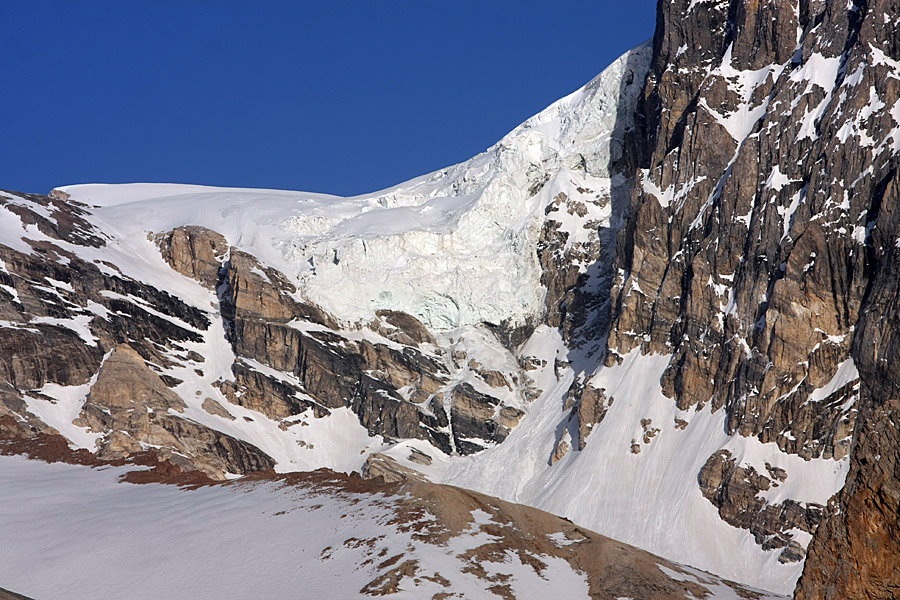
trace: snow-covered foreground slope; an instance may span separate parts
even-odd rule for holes
[[[38,462],[17,456],[0,456],[0,504],[3,516],[3,543],[0,547],[0,581],[6,587],[41,600],[76,598],[115,599],[204,598],[351,598],[387,595],[393,598],[429,598],[442,593],[469,599],[495,597],[492,588],[520,599],[589,598],[589,574],[573,567],[575,548],[585,546],[592,554],[603,553],[608,568],[619,574],[620,591],[632,586],[640,595],[644,579],[655,584],[642,591],[672,598],[688,598],[696,588],[712,594],[707,598],[738,599],[737,591],[709,575],[664,562],[655,565],[651,556],[619,545],[614,554],[598,536],[587,537],[559,519],[532,510],[531,519],[544,519],[561,530],[542,523],[522,534],[543,536],[541,543],[557,555],[523,547],[496,547],[510,532],[493,506],[477,504],[477,498],[449,490],[457,502],[467,498],[472,505],[444,508],[393,490],[366,489],[361,482],[319,473],[286,481],[248,481],[189,489],[159,484],[136,485],[118,482],[125,469],[120,467],[95,468]],[[442,489],[434,488],[427,498],[437,503]],[[644,574],[634,568],[643,560]],[[699,587],[681,589],[683,582]]]
[[[425,578],[405,582],[396,598],[421,598],[450,589],[470,597],[483,596],[490,584],[463,570],[466,564],[459,556],[491,539],[476,526],[439,548],[415,539],[415,528],[427,528],[428,517],[410,530],[397,526],[399,500],[376,494],[353,494],[337,485],[311,483],[295,486],[264,482],[207,487],[191,490],[156,484],[136,485],[118,483],[122,469],[93,470],[83,467],[40,463],[17,457],[1,457],[0,496],[5,515],[0,579],[7,587],[37,598],[155,599],[162,598],[348,598],[365,597],[361,590],[379,591],[378,577],[386,570],[378,565],[393,558],[390,564],[415,561],[424,576],[439,572],[446,583]],[[568,598],[587,598],[588,589],[584,574],[576,572],[562,559],[549,559],[544,578],[516,560],[496,567],[508,576],[518,598],[541,598],[554,591]]]

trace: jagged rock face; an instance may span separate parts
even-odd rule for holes
[[[92,348],[84,344],[82,339],[74,332],[44,324],[37,324],[5,332],[0,339],[0,375],[3,381],[22,389],[35,389],[43,387],[47,383],[57,383],[61,384],[82,383],[88,380],[99,365],[102,354],[98,352],[99,348]]]
[[[0,196],[0,206],[21,221],[23,239],[0,245],[0,350],[0,375],[4,384],[0,394],[0,415],[13,420],[3,435],[27,436],[58,431],[43,420],[50,411],[63,413],[58,426],[106,459],[124,459],[153,445],[164,460],[185,471],[198,470],[213,478],[273,468],[275,461],[250,443],[218,430],[238,431],[233,405],[264,415],[284,431],[333,414],[333,409],[351,409],[368,433],[390,439],[423,439],[445,453],[470,453],[503,440],[524,413],[507,402],[519,394],[517,373],[482,367],[479,363],[455,364],[439,341],[413,316],[397,311],[378,311],[368,331],[344,330],[326,312],[304,301],[286,275],[228,244],[221,234],[194,224],[147,236],[169,267],[215,293],[212,305],[195,295],[192,305],[154,286],[124,275],[117,265],[101,258],[86,259],[80,248],[104,248],[104,237],[87,219],[90,211],[60,193],[47,197],[12,193]],[[465,411],[451,419],[451,371],[478,379],[476,396],[487,400],[492,408],[484,423]],[[185,378],[207,379],[213,386],[196,392],[200,416],[185,403]],[[88,396],[76,406],[59,402],[58,394]],[[42,235],[29,240],[25,226],[35,224]],[[216,340],[215,327],[224,328],[224,336]],[[229,345],[233,356],[219,357]],[[90,433],[100,435],[96,448]],[[298,440],[301,449],[314,446]],[[212,379],[224,366],[228,372]],[[254,422],[245,412],[242,421]]]
[[[194,422],[169,414],[170,411],[183,412],[186,407],[184,401],[168,388],[159,376],[151,371],[139,354],[127,345],[120,345],[113,350],[102,366],[79,417],[74,424],[105,435],[100,441],[98,456],[104,459],[121,459],[140,452],[149,446],[159,448],[161,458],[187,470],[200,470],[214,479],[223,479],[226,473],[241,474],[272,469],[274,461],[252,445]]]
[[[823,524],[819,528],[809,548],[807,562],[795,594],[798,600],[853,598],[887,600],[900,596],[900,577],[897,564],[900,547],[898,508],[900,504],[900,465],[897,455],[900,439],[897,417],[900,406],[895,398],[884,402],[872,400],[871,414],[857,430],[857,440],[850,472],[844,489],[828,503]]]
[[[537,250],[542,269],[541,282],[547,290],[545,320],[547,325],[560,328],[565,338],[575,345],[582,345],[599,337],[607,328],[608,289],[611,282],[609,266],[611,262],[614,243],[615,228],[595,217],[612,213],[610,189],[596,190],[578,186],[575,190],[579,195],[570,197],[564,191],[557,194],[545,210],[546,218],[538,244]],[[581,221],[581,236],[565,231],[563,223],[567,218]]]
[[[717,507],[722,518],[731,525],[750,530],[759,544],[765,549],[783,548],[779,554],[779,562],[797,562],[806,556],[805,548],[792,538],[790,530],[795,529],[809,533],[814,533],[822,518],[823,506],[812,503],[803,504],[789,499],[781,504],[768,504],[759,494],[783,483],[789,477],[784,471],[767,464],[767,474],[759,473],[752,467],[739,467],[729,451],[723,450],[710,457],[698,475],[701,491],[708,500]]]
[[[859,598],[888,599],[900,596],[900,483],[900,403],[897,399],[900,392],[900,375],[896,367],[900,352],[898,297],[900,270],[894,233],[900,229],[896,205],[900,196],[900,179],[895,165],[883,185],[884,192],[877,225],[873,230],[871,275],[862,312],[853,340],[852,351],[858,364],[862,383],[860,415],[854,434],[851,467],[845,487],[828,505],[824,522],[812,542],[803,576],[798,584],[796,598],[803,600],[815,598]]]
[[[873,531],[896,531],[898,504],[874,500],[893,497],[897,448],[885,445],[896,430],[889,416],[895,376],[888,366],[896,356],[892,331],[896,251],[900,122],[900,42],[896,29],[897,2],[771,2],[677,0],[660,4],[653,60],[623,168],[637,173],[630,218],[618,239],[609,362],[635,348],[672,356],[663,387],[682,409],[709,403],[727,410],[727,431],[777,444],[784,451],[806,457],[840,458],[853,452],[849,483],[816,535],[798,595],[813,598],[826,588],[830,597],[890,597],[900,568],[896,536],[886,535],[881,544],[858,543],[862,518]],[[877,455],[888,461],[884,469],[871,466]]]

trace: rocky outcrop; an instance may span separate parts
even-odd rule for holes
[[[900,446],[900,374],[896,367],[900,358],[900,321],[899,304],[900,257],[893,241],[900,228],[900,212],[897,207],[900,196],[900,181],[896,170],[885,184],[878,225],[873,231],[873,254],[872,275],[865,299],[865,307],[853,338],[853,353],[859,368],[861,384],[859,413],[854,431],[850,470],[843,490],[828,503],[824,520],[810,546],[807,562],[796,592],[799,600],[851,598],[881,599],[896,598],[900,593]]]
[[[2,199],[24,224],[33,223],[47,239],[22,238],[27,248],[0,245],[0,290],[3,334],[0,338],[0,378],[4,382],[0,394],[0,413],[10,419],[2,434],[5,439],[58,433],[30,411],[23,395],[38,403],[58,403],[44,391],[83,385],[98,377],[76,423],[103,434],[98,452],[106,458],[124,459],[155,445],[165,461],[185,471],[201,471],[213,477],[270,469],[274,463],[270,458],[251,445],[178,416],[186,405],[169,387],[180,382],[164,371],[190,363],[202,364],[205,358],[185,346],[202,342],[211,322],[206,313],[159,289],[123,275],[116,266],[99,259],[88,261],[78,253],[77,246],[103,247],[103,236],[86,221],[87,209],[58,194],[53,197],[10,194]],[[171,250],[184,267],[188,267],[185,252]],[[175,249],[185,240],[170,239]]]
[[[418,481],[428,481],[425,477],[416,471],[408,467],[403,466],[391,457],[381,453],[372,453],[366,460],[361,470],[361,476],[365,479],[370,479],[381,478],[384,482],[388,483],[405,481],[411,479]]]
[[[186,405],[183,400],[166,386],[159,376],[151,371],[139,354],[128,345],[120,345],[114,349],[104,361],[96,381],[91,387],[89,398],[85,405],[85,413],[95,413],[90,419],[91,423],[101,422],[112,411],[136,411],[140,413],[158,410],[165,412],[171,409],[182,413]]]
[[[65,241],[77,245],[98,248],[105,245],[107,236],[85,218],[88,214],[86,205],[70,200],[65,192],[55,191],[48,195],[0,191],[0,205],[19,217],[24,226],[34,225],[38,231],[51,238]]]
[[[96,371],[102,358],[102,352],[99,347],[86,345],[79,335],[70,329],[45,323],[20,322],[21,326],[6,326],[0,336],[0,379],[21,390],[38,389],[49,383],[64,385],[77,385],[86,383]]]
[[[366,365],[366,370],[373,376],[397,389],[408,387],[410,400],[417,404],[424,402],[441,389],[448,381],[448,369],[435,357],[431,357],[413,348],[408,347],[401,349],[394,348],[385,344],[373,343],[364,339],[349,346],[356,350]]]
[[[205,398],[201,406],[207,413],[230,420],[235,420],[234,416],[230,414],[226,408],[211,398]]]
[[[248,253],[232,249],[228,260],[221,275],[222,294],[222,314],[227,319],[235,318],[254,319],[280,323],[298,319],[326,326],[335,326],[328,316],[318,308],[295,299],[296,287],[279,271],[263,265],[254,257]]]
[[[237,360],[233,366],[234,382],[225,381],[219,387],[230,401],[282,420],[312,408],[321,417],[330,409],[347,406],[357,414],[361,424],[372,433],[389,437],[426,439],[444,452],[472,453],[485,447],[463,439],[469,436],[494,442],[503,440],[524,413],[487,394],[471,392],[492,408],[476,410],[460,400],[448,419],[442,399],[450,374],[441,357],[442,350],[424,351],[419,345],[435,346],[437,340],[413,316],[395,311],[379,311],[372,329],[384,336],[384,342],[343,334],[332,318],[316,307],[296,299],[296,290],[282,273],[260,264],[253,256],[232,248],[218,275],[222,312],[235,354],[286,374],[292,382],[260,373],[245,361]],[[197,227],[158,236],[163,251],[172,254],[177,241],[187,236],[181,247],[206,249],[217,234]],[[486,384],[512,391],[512,384],[497,370],[476,371]],[[451,445],[451,430],[460,444]]]
[[[42,433],[53,434],[58,432],[29,411],[26,403],[17,389],[8,383],[2,383],[0,387],[0,440],[25,439]]]
[[[782,484],[787,478],[787,473],[766,463],[768,474],[759,473],[752,467],[739,467],[729,451],[723,450],[711,456],[700,471],[698,477],[701,493],[717,508],[722,519],[733,526],[750,530],[759,544],[766,550],[783,548],[779,554],[779,562],[796,562],[806,557],[805,547],[794,540],[790,530],[795,529],[814,534],[822,518],[824,506],[814,504],[804,504],[791,500],[778,504],[770,504],[760,493]]]
[[[420,426],[418,415],[418,410],[415,405],[403,399],[394,388],[377,379],[367,375],[363,375],[355,392],[351,407],[361,419],[361,423],[371,431],[375,429],[392,438],[413,438],[418,437]]]
[[[454,446],[460,454],[471,454],[483,449],[486,443],[501,443],[509,434],[510,428],[500,422],[517,422],[522,413],[511,407],[502,407],[496,398],[479,392],[469,384],[463,383],[453,388],[451,393],[450,418],[453,425]]]
[[[571,437],[567,429],[565,430],[562,437],[557,442],[554,447],[554,449],[549,462],[551,466],[563,459],[568,453],[571,447]]]
[[[156,448],[162,459],[169,461],[185,470],[200,470],[214,479],[223,479],[226,473],[241,474],[272,469],[274,461],[252,445],[194,422],[171,414],[182,412],[186,406],[183,400],[165,385],[161,378],[151,371],[139,354],[127,345],[120,345],[114,349],[103,365],[75,424],[105,435],[99,442],[98,457],[107,460],[122,459],[141,452],[148,447]]]
[[[545,219],[536,251],[542,267],[541,282],[546,289],[546,323],[561,330],[565,338],[577,346],[593,340],[607,328],[608,291],[611,280],[609,276],[615,230],[599,220],[589,218],[589,206],[592,213],[604,213],[610,210],[611,197],[609,192],[579,187],[577,197],[560,192],[545,209]],[[578,240],[564,229],[562,221],[574,217],[581,221],[578,226],[585,230],[585,240]]]
[[[241,360],[236,360],[231,367],[236,380],[220,382],[219,388],[230,402],[261,413],[274,420],[285,419],[312,410],[315,416],[320,417],[330,414],[329,410],[302,392],[300,388],[285,380],[263,374],[251,367]]]
[[[354,395],[363,361],[336,343],[332,345],[318,338],[328,336],[337,343],[341,338],[332,334],[314,336],[291,326],[254,319],[236,318],[234,323],[233,346],[238,356],[248,358],[297,377],[305,392],[327,407],[334,408],[347,405]]]
[[[602,422],[609,408],[614,403],[614,398],[607,399],[605,392],[588,384],[582,389],[577,407],[578,429],[578,442],[579,450],[583,450],[587,444],[588,437],[594,426]]]
[[[300,386],[293,388],[288,384],[250,372],[239,362],[235,364],[236,385],[248,391],[239,397],[228,390],[234,386],[226,382],[222,388],[231,399],[249,407],[254,406],[269,416],[281,418],[313,408],[321,414],[324,409],[348,406],[359,416],[361,422],[370,432],[395,438],[410,437],[430,440],[445,452],[450,452],[449,434],[441,430],[449,426],[430,407],[429,402],[442,383],[444,368],[411,348],[401,352],[382,344],[373,344],[365,340],[357,342],[327,331],[305,332],[291,326],[237,317],[235,324],[235,344],[238,356],[245,356],[294,377]],[[398,390],[408,389],[408,398],[404,398]]]
[[[422,323],[411,315],[400,311],[386,310],[379,310],[375,312],[380,322],[375,328],[382,335],[399,343],[407,345],[430,344],[435,345],[437,341]]]
[[[229,246],[226,239],[220,234],[199,226],[182,226],[167,233],[155,236],[155,240],[165,261],[176,271],[198,281],[210,289],[215,289],[219,282],[219,272],[228,254]]]

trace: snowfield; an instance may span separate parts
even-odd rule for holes
[[[39,600],[65,600],[72,598],[155,600],[162,598],[220,599],[225,598],[363,598],[386,594],[397,599],[431,598],[441,592],[468,599],[497,598],[490,589],[500,582],[517,599],[529,600],[590,598],[587,577],[562,557],[507,550],[504,557],[479,556],[498,541],[495,517],[479,509],[471,510],[467,524],[443,539],[428,534],[445,530],[430,512],[408,509],[406,496],[353,490],[352,486],[326,476],[288,483],[283,481],[240,481],[191,489],[162,484],[135,485],[118,481],[128,469],[121,467],[93,468],[56,463],[48,464],[15,456],[0,456],[0,502],[4,542],[0,547],[0,581],[5,587]],[[733,587],[694,569],[652,564],[642,566],[668,578],[700,584],[713,600],[740,600]],[[567,547],[581,542],[557,533],[546,536]],[[777,600],[761,592],[760,599]]]
[[[0,504],[3,508],[3,539],[0,555],[0,579],[5,587],[41,600],[76,598],[154,600],[162,598],[364,598],[372,595],[360,593],[382,573],[377,564],[399,555],[402,561],[417,560],[423,573],[439,573],[449,585],[423,578],[415,585],[407,579],[393,598],[419,599],[450,590],[470,598],[490,597],[489,583],[468,572],[460,555],[491,540],[478,525],[489,522],[476,513],[473,526],[441,547],[418,540],[396,524],[396,500],[377,494],[351,494],[337,488],[279,484],[275,482],[240,483],[189,490],[162,484],[135,485],[118,483],[123,468],[95,469],[2,456],[0,460]],[[543,577],[513,554],[508,562],[495,564],[496,572],[506,575],[517,598],[540,600],[554,594],[573,599],[589,597],[584,574],[574,571],[564,559],[541,557],[549,565]]]

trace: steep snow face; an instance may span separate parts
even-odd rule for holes
[[[503,444],[470,457],[441,457],[430,467],[412,464],[407,459],[410,447],[426,448],[420,441],[408,440],[386,452],[401,464],[425,472],[433,480],[541,508],[603,534],[725,577],[781,593],[790,593],[802,571],[803,562],[781,563],[778,549],[763,550],[749,531],[726,524],[710,501],[703,497],[696,478],[708,456],[720,450],[728,450],[741,466],[750,466],[765,474],[767,463],[788,473],[786,481],[763,494],[771,504],[789,500],[823,504],[843,486],[850,460],[806,459],[781,452],[775,444],[762,444],[755,438],[727,435],[724,425],[725,411],[712,412],[710,408],[682,411],[662,391],[659,381],[671,357],[667,355],[641,355],[638,349],[626,355],[620,365],[601,367],[588,383],[614,399],[604,419],[593,428],[582,451],[571,450],[553,465],[550,460],[557,440],[569,434],[563,401],[574,379],[573,369],[554,369],[556,361],[577,362],[578,358],[565,346],[556,330],[540,326],[521,352],[541,360],[546,366],[530,373],[544,393],[529,408],[528,414]],[[796,529],[793,537],[805,547],[811,537]],[[649,426],[658,430],[651,438],[643,437]]]
[[[517,326],[541,316],[544,298],[536,249],[547,204],[560,192],[580,187],[608,192],[610,185],[609,163],[621,154],[621,136],[632,123],[633,109],[649,64],[651,49],[646,44],[624,55],[587,85],[526,121],[489,150],[470,160],[374,194],[348,198],[304,193],[147,184],[123,186],[78,185],[61,188],[76,200],[100,206],[94,214],[125,235],[139,237],[143,231],[165,231],[184,224],[198,224],[223,233],[232,244],[255,255],[294,278],[302,295],[350,324],[367,320],[380,308],[412,313],[433,330],[446,330],[484,322]],[[597,226],[609,226],[609,212],[599,216]]]

